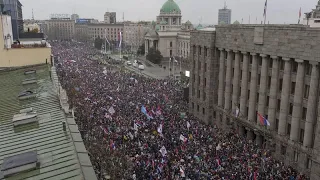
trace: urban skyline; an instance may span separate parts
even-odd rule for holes
[[[117,12],[117,17],[121,22],[124,16],[124,20],[136,21],[143,20],[152,21],[159,12],[159,8],[166,0],[142,0],[132,1],[126,0],[110,1],[95,0],[94,3],[87,3],[82,0],[71,0],[67,3],[61,0],[54,1],[50,0],[47,0],[45,6],[37,1],[33,0],[20,0],[23,5],[24,17],[26,19],[32,19],[32,10],[33,8],[35,19],[49,19],[49,14],[71,14],[76,13],[82,18],[94,18],[103,21],[104,12],[111,11]],[[218,24],[218,10],[224,7],[224,0],[214,1],[202,0],[198,1],[184,0],[175,0],[182,10],[183,20],[189,20],[194,24],[202,23],[203,24]],[[271,24],[292,24],[298,22],[298,14],[301,6],[302,14],[315,8],[316,0],[310,0],[306,2],[292,3],[288,0],[284,0],[282,1],[268,1],[268,8],[267,21]],[[237,1],[233,0],[226,1],[228,9],[232,9],[232,23],[236,20],[245,24],[249,23],[260,23],[263,19],[263,12],[265,0],[241,0]],[[143,3],[143,9],[139,8]],[[213,7],[205,9],[202,7]]]

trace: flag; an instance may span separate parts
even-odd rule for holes
[[[267,119],[257,112],[258,115],[260,120],[260,123],[265,126],[270,126],[270,123]]]
[[[119,46],[121,49],[122,39],[122,32],[120,30],[119,35],[119,39],[120,43],[119,41]]]
[[[179,139],[184,142],[186,142],[188,139],[181,134]]]
[[[160,124],[157,130],[159,134],[162,134],[162,124]]]
[[[300,24],[301,12],[301,8],[300,6],[299,15],[298,24]]]
[[[102,126],[99,127],[104,131],[105,134],[109,134],[108,133],[107,129]]]
[[[134,130],[137,131],[138,131],[138,126],[135,122],[134,124]]]
[[[144,104],[141,108],[141,112],[146,115],[147,113],[147,111],[145,107],[144,108]]]
[[[187,120],[187,125],[188,131],[191,126],[189,122]]]
[[[180,173],[181,177],[185,178],[183,177],[185,177],[185,173],[183,169],[182,168],[181,166],[180,168]]]
[[[263,16],[266,17],[267,9],[267,0],[265,2],[265,3]]]
[[[159,151],[161,152],[162,156],[166,156],[167,152],[165,147],[163,145],[162,147]]]
[[[114,108],[112,107],[114,106],[111,106],[108,111],[112,116],[115,112]]]

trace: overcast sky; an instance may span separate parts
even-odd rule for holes
[[[104,11],[113,11],[117,12],[117,21],[122,21],[122,17],[124,12],[124,19],[133,21],[144,20],[155,20],[160,11],[160,9],[167,0],[20,0],[23,5],[23,13],[24,19],[30,19],[32,16],[32,8],[34,12],[35,19],[48,19],[50,14],[69,14],[76,13],[82,18],[93,18],[103,20]],[[218,14],[218,10],[224,6],[224,0],[175,0],[180,7],[182,14],[182,20],[185,21],[190,20],[193,24],[197,24],[201,21],[204,24],[213,24],[217,23]],[[314,8],[318,1],[319,0],[268,0],[267,22],[279,24],[288,23],[297,23],[300,6],[302,9],[302,18],[304,12],[310,11]],[[265,0],[227,0],[227,4],[228,8],[232,9],[232,22],[238,20],[241,24],[242,18],[244,23],[248,23],[250,15],[251,23],[255,23],[257,18],[259,23],[263,18],[263,12]]]

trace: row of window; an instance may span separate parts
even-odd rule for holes
[[[205,115],[206,113],[206,109],[204,108],[202,108],[202,115]],[[200,113],[200,106],[198,105],[196,105],[197,107],[197,113]],[[195,103],[192,102],[192,110],[194,110],[195,109]]]

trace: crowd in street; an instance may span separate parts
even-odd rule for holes
[[[103,64],[97,59],[102,58],[97,51],[87,44],[74,42],[53,42],[52,47],[55,58],[55,64],[61,85],[67,92],[70,108],[74,109],[77,123],[95,171],[98,179],[115,179],[152,180],[189,179],[193,180],[208,179],[212,180],[216,179],[235,180],[243,179],[258,180],[303,180],[308,178],[289,167],[271,157],[271,153],[266,149],[261,148],[251,141],[239,136],[235,131],[225,132],[214,126],[205,124],[188,112],[188,104],[183,99],[183,85],[178,81],[166,79],[162,80],[148,78],[116,67]]]

